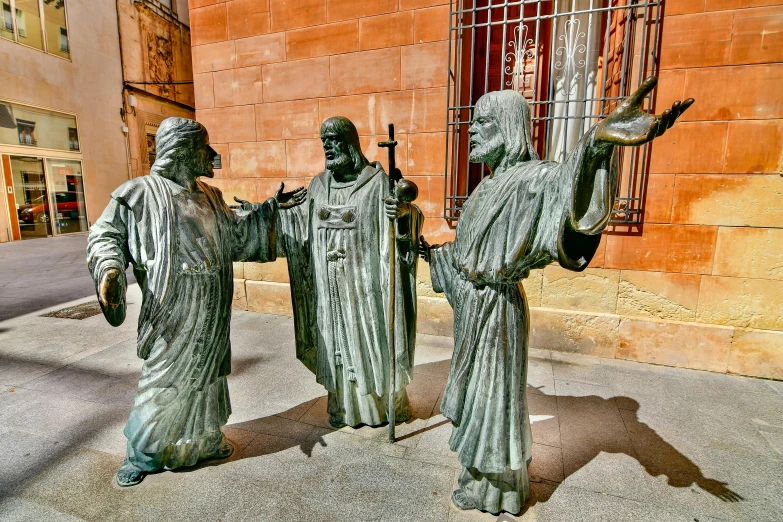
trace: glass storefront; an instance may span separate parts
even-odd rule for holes
[[[81,165],[79,161],[52,159],[46,159],[46,167],[49,183],[48,187],[51,192],[51,218],[57,234],[84,232],[88,230]]]
[[[13,181],[13,190],[16,202],[16,210],[19,226],[19,236],[23,239],[28,239],[88,231],[81,162],[72,160],[23,156],[10,156],[11,177]]]
[[[87,232],[88,228],[78,128],[76,116],[62,112],[0,100],[0,155],[2,159],[3,176],[8,192],[8,204],[9,216],[16,215],[10,222],[10,236],[16,239],[26,239],[76,233]],[[21,4],[16,0],[16,6]]]
[[[16,203],[16,209],[19,225],[19,231],[22,239],[28,239],[52,236],[52,231],[49,207],[49,200],[43,159],[34,157],[11,156],[10,161],[14,192]]]

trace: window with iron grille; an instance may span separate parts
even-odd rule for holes
[[[451,0],[449,65],[448,149],[447,154],[448,175],[444,217],[453,223],[459,218],[461,206],[488,171],[485,165],[468,163],[468,131],[477,99],[486,92],[513,88],[523,93],[530,104],[533,122],[533,141],[541,158],[562,162],[591,126],[606,116],[648,76],[657,73],[657,60],[660,37],[663,0]],[[612,224],[640,224],[642,219],[646,172],[649,164],[649,146],[620,149],[621,175]],[[645,102],[643,109],[651,111],[654,91]]]

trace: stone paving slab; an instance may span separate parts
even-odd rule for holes
[[[328,425],[324,390],[295,358],[291,318],[236,311],[232,322],[233,370],[229,380],[233,410],[226,433],[237,449],[229,460],[205,462],[191,469],[151,474],[137,488],[121,489],[113,484],[113,476],[125,453],[123,432],[142,363],[135,355],[135,324],[141,300],[137,286],[130,287],[128,320],[119,328],[112,328],[100,316],[79,320],[40,317],[44,310],[0,321],[0,520],[187,520],[484,521],[507,520],[544,521],[783,521],[783,388],[782,383],[537,350],[530,353],[528,392],[534,442],[531,468],[531,497],[522,514],[512,517],[460,511],[449,502],[460,468],[455,454],[449,450],[450,424],[440,413],[439,404],[451,360],[450,338],[420,335],[414,381],[408,389],[415,417],[397,428],[399,443],[388,445],[385,428],[333,429]]]

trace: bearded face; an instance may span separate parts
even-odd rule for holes
[[[203,176],[210,178],[214,177],[213,163],[217,153],[209,144],[209,139],[205,132],[203,135],[195,139],[193,145],[193,150],[189,152],[189,170],[195,178]]]
[[[496,120],[489,114],[485,106],[477,105],[475,110],[474,119],[468,131],[470,147],[469,158],[470,162],[477,163],[486,163],[492,168],[500,162],[505,152],[505,146],[499,126]]]
[[[327,170],[334,171],[344,169],[352,163],[352,160],[348,150],[348,143],[339,134],[329,131],[323,132],[321,138],[325,155],[325,166]]]

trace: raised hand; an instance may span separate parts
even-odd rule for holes
[[[241,199],[235,196],[233,198],[235,202],[239,203],[240,204],[240,208],[244,211],[248,211],[249,212],[254,210],[257,209],[257,204],[254,204],[246,200]]]
[[[677,101],[669,108],[659,115],[648,114],[642,111],[641,106],[644,99],[654,88],[658,81],[657,77],[651,76],[642,83],[638,90],[625,99],[608,117],[599,124],[595,137],[595,141],[602,141],[623,146],[638,146],[651,141],[662,134],[674,124],[678,117],[694,103],[694,99],[690,98],[683,101]]]
[[[277,201],[280,208],[289,208],[297,206],[304,202],[307,197],[307,191],[304,187],[300,187],[290,192],[284,192],[284,183],[281,182],[280,186],[274,196],[275,200]]]

